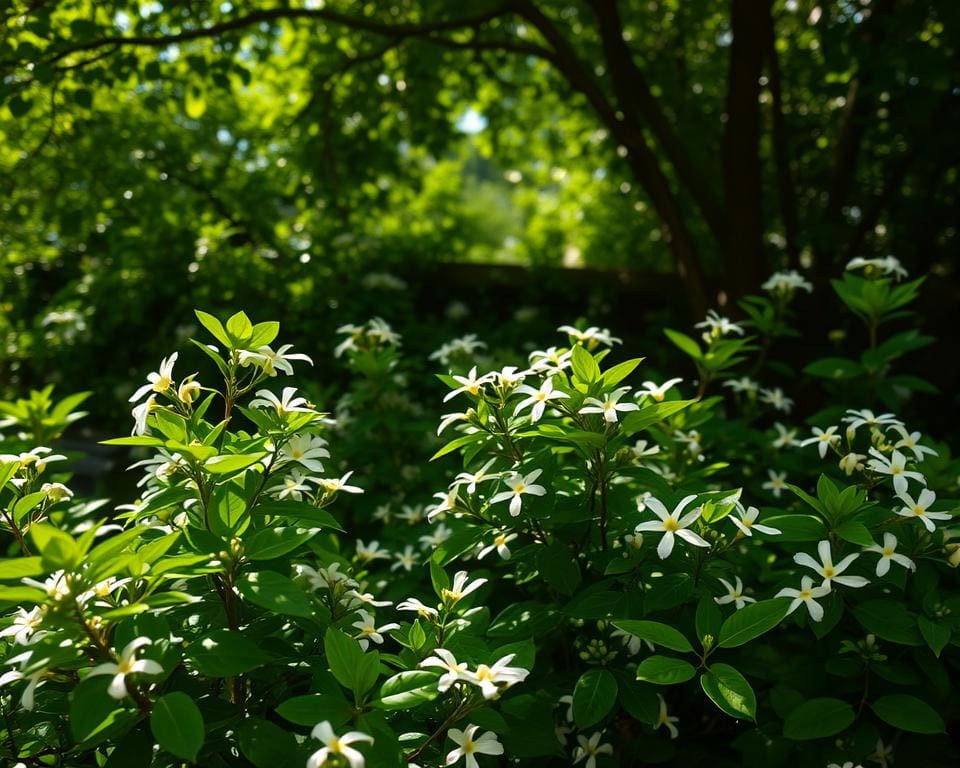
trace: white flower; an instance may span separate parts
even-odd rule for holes
[[[527,372],[518,372],[517,366],[507,366],[502,368],[499,372],[492,372],[491,375],[497,386],[504,395],[523,381]]]
[[[28,645],[33,641],[39,640],[46,632],[39,629],[43,621],[44,615],[43,611],[38,605],[29,611],[21,607],[17,607],[17,613],[14,617],[12,624],[0,631],[0,637],[12,637],[15,643],[21,645]]]
[[[311,472],[323,472],[323,465],[318,459],[329,458],[330,454],[325,447],[327,443],[323,438],[307,435],[296,435],[286,442],[281,448],[278,454],[278,463],[297,462],[307,470]]]
[[[148,659],[136,659],[136,652],[139,648],[152,643],[151,639],[147,637],[138,637],[127,644],[121,652],[118,663],[106,663],[98,665],[89,672],[88,677],[100,675],[111,675],[113,678],[108,688],[108,694],[112,697],[119,700],[129,695],[126,685],[126,676],[130,674],[139,674],[158,675],[163,673],[163,668],[155,661]]]
[[[812,284],[805,279],[795,270],[777,272],[770,276],[762,285],[762,289],[772,293],[777,293],[787,295],[792,295],[796,290],[800,289],[805,290],[810,294],[813,290]]]
[[[0,675],[0,687],[12,682],[27,680],[27,686],[21,696],[20,702],[22,707],[30,712],[34,706],[36,688],[46,671],[42,668],[29,673],[24,671],[31,666],[31,651],[18,655],[7,660],[5,664],[20,664],[20,669],[10,670]]]
[[[403,552],[395,552],[394,557],[396,561],[391,566],[391,571],[396,571],[402,568],[405,572],[410,572],[414,566],[419,562],[419,556],[415,551],[413,545],[406,545]]]
[[[774,409],[789,414],[793,405],[793,400],[785,396],[781,388],[777,387],[768,389],[761,389],[759,398],[761,402],[773,405]]]
[[[541,469],[535,469],[525,476],[515,471],[504,479],[505,484],[509,487],[510,491],[502,491],[494,496],[489,503],[493,504],[510,499],[509,514],[514,517],[520,514],[522,502],[522,496],[526,494],[541,496],[546,494],[546,487],[533,483],[541,474]]]
[[[349,605],[352,607],[359,604],[369,605],[373,607],[384,607],[391,606],[393,602],[386,600],[377,600],[373,594],[362,592],[358,589],[352,589],[345,592],[345,597],[351,599]]]
[[[901,425],[895,424],[890,427],[901,434],[901,439],[893,445],[896,448],[905,448],[913,452],[916,461],[923,461],[925,454],[934,456],[938,456],[937,451],[924,445],[920,445],[921,433],[917,431],[910,433]]]
[[[239,351],[239,361],[241,365],[246,366],[253,364],[257,365],[266,374],[272,377],[276,375],[278,369],[288,375],[293,375],[293,369],[290,361],[301,360],[308,362],[312,366],[314,361],[308,356],[301,353],[287,354],[288,350],[292,349],[292,345],[287,344],[274,351],[267,345],[261,346],[256,351],[244,350]]]
[[[474,738],[479,726],[471,724],[464,731],[454,728],[450,728],[447,733],[448,737],[459,746],[455,749],[450,751],[446,757],[445,765],[449,766],[455,763],[463,756],[466,768],[478,768],[478,763],[473,754],[502,755],[504,750],[495,733],[488,731],[484,733],[478,738]]]
[[[605,395],[603,401],[592,397],[585,399],[585,405],[579,409],[581,414],[602,414],[604,419],[608,423],[618,422],[618,412],[639,411],[639,405],[635,403],[618,403],[625,393],[630,392],[630,387],[620,387]]]
[[[851,587],[863,587],[869,583],[868,579],[856,576],[840,576],[860,555],[857,553],[850,554],[835,565],[832,560],[831,544],[827,539],[819,542],[817,547],[820,558],[820,563],[807,553],[798,553],[794,555],[794,561],[799,565],[811,568],[824,579],[823,585],[830,586],[832,581]]]
[[[875,750],[868,758],[871,762],[875,762],[879,764],[884,768],[889,768],[889,763],[893,762],[893,745],[888,746],[884,745],[882,738],[878,738]]]
[[[611,744],[607,743],[600,744],[603,733],[598,731],[588,738],[582,734],[578,734],[577,738],[579,745],[575,750],[573,763],[574,765],[585,759],[586,760],[584,768],[596,768],[596,756],[604,754],[613,754],[613,748]]]
[[[350,471],[339,478],[318,479],[316,482],[329,494],[340,492],[359,494],[365,493],[362,488],[346,484],[346,482],[354,472]]]
[[[566,704],[567,706],[565,717],[568,722],[573,722],[574,718],[573,707],[573,697],[570,693],[566,695],[562,696],[558,699],[558,704]]]
[[[444,603],[449,603],[451,607],[487,582],[487,578],[479,578],[469,582],[467,571],[459,571],[454,575],[454,579],[450,588],[442,590],[441,596]]]
[[[152,411],[157,407],[155,395],[150,395],[147,400],[132,409],[131,414],[134,420],[134,427],[132,431],[132,435],[145,435],[147,430],[147,418]]]
[[[468,420],[471,413],[469,409],[468,411],[448,414],[444,414],[438,427],[437,432],[438,436],[450,425],[458,421],[464,421]]]
[[[164,393],[173,388],[173,368],[179,354],[175,351],[172,355],[162,360],[158,372],[152,372],[147,375],[148,383],[137,389],[129,399],[129,402],[133,402],[138,401],[141,397],[149,392],[160,393]]]
[[[343,756],[351,768],[364,768],[365,760],[362,753],[349,745],[358,742],[374,743],[374,739],[370,736],[361,732],[353,731],[339,737],[335,734],[329,721],[325,721],[316,725],[311,732],[312,738],[321,740],[325,746],[311,755],[307,762],[306,768],[321,768],[331,755]]]
[[[311,487],[306,484],[310,482],[317,483],[318,481],[314,478],[309,477],[304,473],[299,470],[295,469],[283,478],[283,486],[276,486],[281,489],[277,495],[277,499],[284,499],[288,497],[298,501],[302,500],[302,493],[311,491]]]
[[[363,650],[367,650],[370,640],[377,644],[382,644],[384,641],[383,633],[392,630],[400,629],[400,625],[396,623],[389,623],[378,628],[375,622],[375,618],[371,613],[361,608],[358,612],[360,617],[359,621],[353,623],[351,626],[360,631],[354,639],[358,640],[359,644]]]
[[[783,588],[774,597],[789,597],[794,598],[788,610],[787,616],[802,604],[806,604],[809,614],[814,621],[819,622],[823,619],[824,610],[815,600],[823,597],[831,591],[830,585],[826,582],[815,588],[813,586],[813,579],[804,575],[801,580],[801,586],[799,590],[792,588]]]
[[[875,544],[864,549],[864,551],[875,552],[880,553],[881,556],[877,563],[876,570],[876,574],[879,578],[883,576],[889,571],[891,561],[895,562],[909,570],[915,570],[916,566],[912,560],[905,556],[895,552],[898,542],[896,536],[889,532],[885,532],[883,538],[883,546]]]
[[[934,520],[952,520],[952,514],[945,512],[930,512],[929,509],[936,500],[936,494],[928,489],[923,489],[915,501],[907,492],[897,493],[898,497],[906,505],[897,511],[898,515],[906,517],[918,517],[929,532],[933,532],[935,528]]]
[[[418,540],[422,548],[434,549],[442,544],[449,539],[453,532],[443,523],[439,523],[434,529],[432,534],[420,536]]]
[[[505,688],[522,681],[528,676],[529,671],[521,668],[508,666],[516,654],[508,654],[497,661],[492,665],[480,664],[475,671],[466,673],[465,681],[479,686],[485,699],[493,699],[500,693],[500,684]]]
[[[724,336],[730,333],[735,333],[739,335],[744,335],[744,329],[739,325],[720,315],[714,310],[708,310],[706,318],[702,322],[695,324],[695,328],[704,328],[708,329],[703,335],[704,339],[708,341],[711,336]]]
[[[438,492],[434,494],[434,498],[438,499],[437,503],[427,508],[427,518],[428,522],[432,522],[438,516],[443,516],[446,512],[455,510],[459,500],[459,485],[455,483],[445,492]]]
[[[496,549],[500,557],[505,560],[511,558],[511,553],[507,545],[511,541],[517,538],[517,534],[500,531],[494,538],[492,543],[480,549],[477,555],[478,560],[483,558],[495,549]]]
[[[729,387],[733,392],[740,393],[746,393],[751,394],[759,391],[759,384],[755,381],[745,375],[739,379],[731,379],[724,382],[722,386]]]
[[[256,398],[249,403],[251,408],[273,409],[280,418],[287,413],[297,412],[314,413],[314,409],[309,406],[305,398],[296,396],[296,389],[292,387],[284,387],[280,399],[270,390],[263,389],[256,391]]]
[[[355,549],[358,560],[364,563],[369,563],[378,559],[390,559],[390,552],[381,547],[378,541],[373,540],[366,546],[362,540],[357,540]]]
[[[666,703],[662,695],[657,694],[659,701],[659,709],[657,722],[654,726],[654,730],[664,725],[669,732],[671,739],[677,739],[679,732],[674,723],[679,722],[679,718],[668,714]]]
[[[531,370],[536,372],[551,373],[556,373],[572,366],[572,350],[566,350],[561,352],[556,346],[552,346],[547,349],[542,351],[538,350],[530,353],[529,358],[531,365]]]
[[[869,427],[882,426],[887,427],[897,425],[903,426],[903,422],[899,420],[891,413],[884,413],[876,416],[870,409],[855,410],[847,409],[847,415],[840,420],[848,423],[851,428],[855,430],[862,426],[871,426]]]
[[[731,516],[730,519],[739,530],[746,536],[752,536],[753,530],[769,535],[777,535],[781,533],[780,530],[769,526],[756,524],[757,517],[759,516],[759,511],[756,507],[750,506],[745,509],[738,503],[737,513],[740,519]]]
[[[518,404],[514,410],[513,416],[517,416],[525,407],[532,405],[531,412],[531,422],[537,422],[542,416],[549,401],[557,399],[567,399],[569,395],[553,389],[553,381],[552,377],[545,380],[538,390],[528,385],[522,385],[517,388],[517,393],[530,395]]]
[[[466,377],[455,375],[452,378],[462,386],[451,391],[444,397],[443,402],[447,402],[458,394],[465,393],[475,396],[479,396],[484,385],[492,381],[492,377],[489,373],[477,378],[477,367],[473,366]]]
[[[622,643],[627,649],[629,655],[637,655],[645,644],[652,653],[656,647],[650,642],[620,629],[614,629],[611,633],[611,637],[620,638]],[[570,712],[571,712],[570,720],[572,721],[572,697],[566,697],[570,698],[571,704]]]
[[[898,281],[901,277],[907,277],[908,273],[903,267],[898,259],[891,255],[882,258],[868,259],[861,257],[855,257],[848,262],[845,268],[848,271],[864,268],[868,268],[868,275],[870,270],[880,271],[885,277],[893,274]]]
[[[669,512],[661,501],[653,497],[646,499],[646,505],[660,520],[642,523],[636,526],[635,532],[652,531],[664,533],[658,545],[657,550],[659,558],[664,559],[670,555],[674,547],[676,535],[693,546],[710,547],[709,543],[688,528],[701,516],[702,508],[698,507],[681,517],[681,513],[692,501],[696,499],[696,495],[690,495],[682,499],[673,512]]]
[[[906,470],[906,457],[898,450],[893,450],[891,456],[887,457],[875,448],[870,448],[869,452],[874,458],[867,462],[867,467],[877,473],[891,475],[895,492],[898,495],[906,494],[908,487],[907,478],[913,479],[926,486],[926,480],[920,472]]]
[[[677,384],[684,380],[681,378],[673,378],[659,385],[652,381],[644,381],[640,390],[638,390],[638,394],[644,395],[650,397],[657,402],[662,402],[665,398],[667,391]]]
[[[609,329],[602,329],[592,326],[582,331],[569,325],[558,326],[558,331],[566,333],[573,339],[590,350],[599,344],[603,344],[607,346],[622,343],[621,339],[611,335]]]
[[[828,450],[839,442],[842,437],[835,432],[839,429],[835,426],[830,426],[827,430],[823,430],[818,427],[812,429],[814,436],[806,439],[801,442],[801,447],[813,444],[817,445],[819,453],[821,459],[825,458]]]
[[[52,448],[41,446],[19,454],[4,454],[0,455],[0,462],[5,463],[19,463],[18,471],[32,466],[38,475],[44,472],[48,463],[53,462],[66,460],[66,456],[58,454],[52,454]]]
[[[45,494],[51,503],[57,503],[63,500],[67,500],[72,498],[74,494],[67,486],[61,483],[55,482],[53,483],[44,483],[41,487],[41,492]]]
[[[455,682],[467,680],[468,666],[466,662],[458,662],[452,652],[443,648],[434,649],[434,655],[426,658],[420,662],[419,667],[438,667],[445,670],[444,674],[438,679],[438,692],[445,693]]]
[[[645,457],[659,454],[661,449],[660,446],[655,444],[649,445],[648,441],[642,439],[637,441],[631,449],[634,459],[639,460]]]
[[[462,472],[457,475],[454,482],[457,486],[467,484],[467,493],[473,495],[476,491],[476,487],[478,483],[496,478],[500,475],[497,473],[488,474],[489,470],[496,460],[495,458],[489,460],[482,468],[475,473]]]
[[[727,590],[727,594],[723,596],[713,598],[717,604],[727,604],[733,602],[737,611],[742,608],[748,603],[756,602],[755,598],[748,597],[743,595],[743,585],[739,575],[735,579],[735,586],[731,584],[723,578],[718,578]]]
[[[779,435],[771,442],[772,447],[781,448],[799,444],[796,438],[797,428],[788,428],[779,422],[775,422],[774,427]]]
[[[772,469],[768,469],[769,480],[763,483],[761,487],[766,490],[770,490],[772,494],[775,498],[780,498],[782,491],[786,486],[786,472],[779,473]]]
[[[868,457],[865,455],[851,452],[844,455],[839,461],[838,465],[849,477],[855,470],[863,470],[864,466],[862,460]]]
[[[416,598],[410,598],[397,604],[397,610],[408,611],[416,611],[420,617],[426,619],[431,619],[438,616],[438,610],[426,605]]]

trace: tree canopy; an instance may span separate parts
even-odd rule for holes
[[[913,0],[692,0],[597,0],[578,2],[408,0],[404,2],[161,3],[129,0],[54,2],[2,2],[6,34],[0,43],[3,224],[0,237],[20,295],[53,297],[63,289],[97,290],[90,282],[136,290],[144,279],[181,285],[224,264],[288,283],[351,260],[466,259],[625,266],[681,272],[692,306],[703,310],[719,289],[734,297],[751,289],[775,266],[811,266],[823,277],[854,254],[893,252],[920,270],[948,264],[957,252],[954,219],[960,142],[949,129],[958,114],[957,50],[960,10],[956,3]]]

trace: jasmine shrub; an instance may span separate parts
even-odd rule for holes
[[[398,374],[400,339],[382,320],[344,327],[339,350],[359,382],[331,419],[288,381],[313,361],[276,343],[278,324],[196,314],[211,338],[194,342],[211,360],[210,373],[181,375],[173,352],[133,395],[133,435],[108,442],[143,450],[139,500],[127,506],[74,498],[52,446],[26,443],[56,439],[80,401],[2,404],[15,435],[3,444],[0,505],[7,555],[0,563],[5,673],[0,678],[4,764],[108,766],[397,766],[578,764],[589,768],[657,762],[820,766],[848,763],[951,765],[957,760],[946,731],[954,719],[958,548],[950,541],[959,467],[944,444],[933,444],[896,415],[905,395],[927,388],[921,379],[895,372],[903,356],[926,342],[913,327],[884,337],[888,324],[902,321],[919,288],[885,260],[861,260],[833,288],[864,325],[865,349],[855,356],[814,361],[801,374],[808,386],[823,386],[832,403],[803,426],[790,424],[791,388],[801,376],[776,359],[779,344],[791,336],[795,299],[813,288],[797,273],[780,273],[744,305],[745,323],[711,313],[692,335],[668,329],[667,336],[690,360],[690,370],[666,377],[653,360],[616,360],[617,338],[605,329],[564,326],[555,345],[514,360],[475,359],[480,343],[448,343],[435,358],[450,364],[435,427],[443,439],[432,456],[411,456],[409,478],[377,478],[372,443],[384,434],[349,427],[386,389],[410,401],[419,395]],[[366,473],[342,464],[345,455],[364,456]],[[397,406],[412,419],[430,405]],[[37,433],[46,413],[58,428]]]

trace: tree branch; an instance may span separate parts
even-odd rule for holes
[[[716,237],[721,238],[724,228],[724,218],[719,198],[705,176],[692,162],[659,104],[643,72],[637,65],[623,35],[623,25],[616,0],[593,0],[592,4],[597,21],[605,57],[609,66],[614,92],[621,110],[630,122],[647,127],[656,138],[674,169],[678,178],[694,199],[708,225]]]
[[[71,44],[55,52],[47,61],[52,64],[79,52],[98,50],[106,46],[160,48],[192,40],[217,37],[225,33],[264,23],[284,20],[309,19],[392,38],[423,37],[434,33],[480,27],[492,20],[509,12],[508,5],[498,5],[491,9],[472,16],[415,23],[384,23],[371,18],[342,13],[328,9],[284,8],[262,9],[238,17],[214,24],[164,35],[151,36],[135,35],[112,35],[93,40]]]
[[[628,148],[627,160],[637,179],[646,191],[661,220],[666,237],[676,260],[678,272],[684,282],[693,312],[699,315],[706,311],[707,303],[706,285],[701,263],[678,202],[662,170],[641,129],[622,120],[587,68],[577,55],[570,43],[548,17],[530,0],[516,0],[516,10],[537,29],[553,50],[555,67],[574,89],[584,96],[617,141]]]

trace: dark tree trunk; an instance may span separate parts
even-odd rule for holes
[[[726,229],[723,241],[724,285],[733,300],[757,288],[767,272],[763,244],[762,178],[759,152],[760,118],[759,99],[761,70],[766,37],[765,18],[769,14],[770,0],[732,0],[731,7],[733,42],[731,47],[723,147]]]

